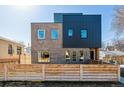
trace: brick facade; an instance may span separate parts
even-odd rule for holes
[[[78,62],[80,55],[80,50],[83,50],[84,58],[84,60],[90,59],[90,49],[88,48],[63,48],[62,39],[62,24],[60,23],[32,23],[31,26],[31,45],[32,51],[31,56],[32,54],[32,63],[45,63],[43,62],[38,62],[38,51],[42,51],[46,50],[49,51],[50,58],[50,62],[47,63],[78,63]],[[69,50],[72,57],[72,52],[75,51],[76,51],[76,57],[77,61],[73,62],[72,61],[72,60],[68,62],[66,62],[65,57],[65,51]],[[38,39],[37,32],[38,28],[39,29],[41,28],[45,29],[45,32],[46,38],[43,40]],[[51,29],[54,28],[58,29],[59,33],[58,38],[58,40],[52,40],[51,37]]]

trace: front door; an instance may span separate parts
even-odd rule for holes
[[[95,51],[90,51],[90,59],[93,60],[94,60],[95,57],[94,52]]]

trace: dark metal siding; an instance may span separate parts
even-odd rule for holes
[[[57,23],[62,23],[63,21],[63,15],[82,15],[82,13],[54,13],[54,22]]]
[[[100,48],[101,46],[101,15],[63,15],[63,48]],[[82,39],[80,35],[81,35],[80,32],[81,29],[87,29],[88,32],[86,33],[88,33],[87,38]],[[73,36],[72,38],[68,37],[68,29],[71,28],[73,29]]]

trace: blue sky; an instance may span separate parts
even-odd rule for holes
[[[2,6],[1,4],[0,9],[0,36],[1,36],[14,40],[19,41],[23,41],[26,45],[31,42],[31,22],[52,22],[53,20],[53,13],[57,12],[64,13],[70,12],[71,13],[75,13],[92,14],[101,14],[102,16],[102,41],[107,41],[113,38],[114,36],[113,32],[111,30],[111,25],[112,19],[114,15],[115,11],[114,10],[116,6],[93,6],[95,5],[89,6],[84,5],[80,6],[79,5],[75,6],[40,6]]]

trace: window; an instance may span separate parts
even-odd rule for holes
[[[87,38],[87,30],[81,30],[81,38]]]
[[[45,29],[38,29],[38,39],[45,39]]]
[[[13,54],[13,49],[11,43],[8,47],[8,54]]]
[[[70,51],[65,51],[65,57],[66,61],[70,61]]]
[[[21,54],[21,49],[22,51],[21,47],[17,46],[17,55]]]
[[[71,37],[73,36],[73,31],[74,30],[70,29],[68,31],[68,36]]]
[[[38,54],[38,62],[50,62],[50,58],[49,53],[48,51],[39,51]]]
[[[76,51],[73,51],[72,58],[73,61],[76,61]]]
[[[52,29],[51,32],[52,37],[51,35],[52,39],[56,40],[57,38],[58,40],[58,30],[57,29]]]
[[[83,61],[84,57],[82,49],[80,52],[80,59],[78,60]]]

